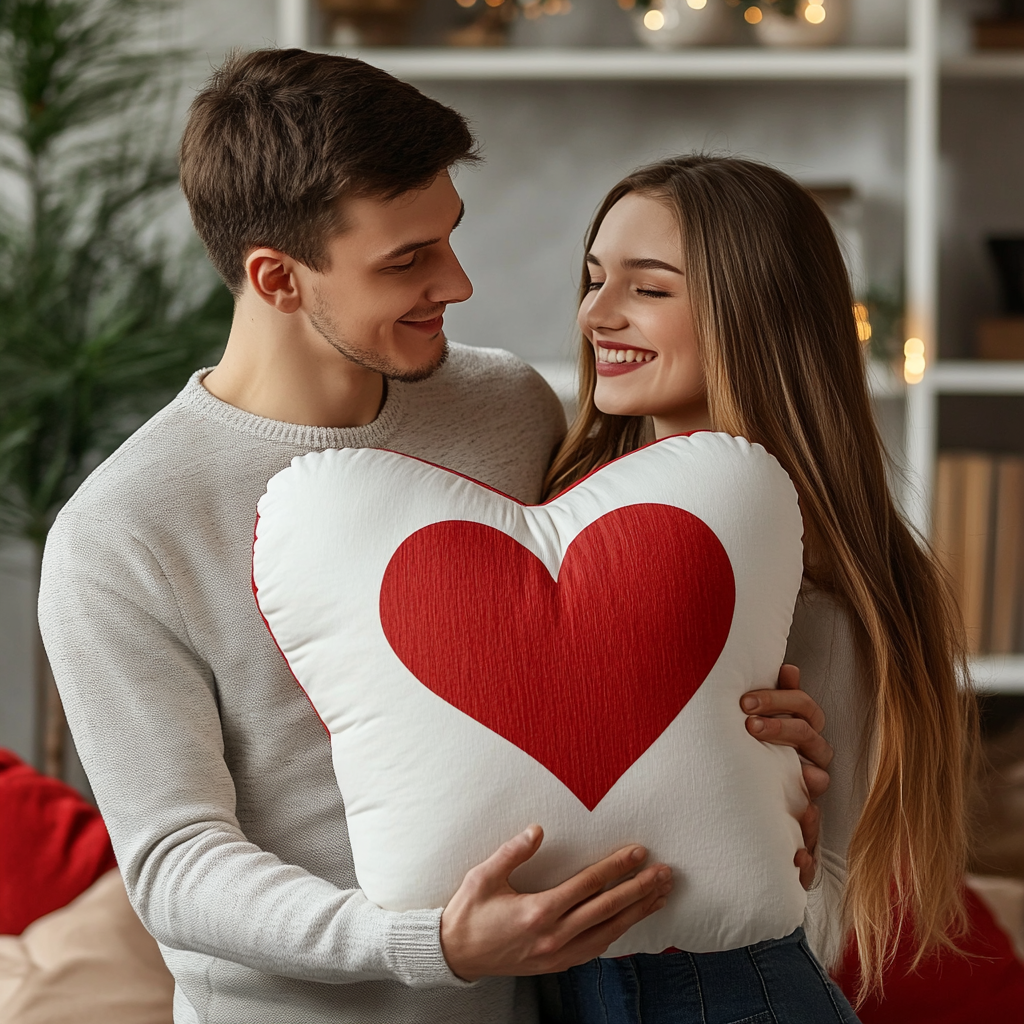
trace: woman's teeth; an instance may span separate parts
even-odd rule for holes
[[[597,347],[598,361],[608,363],[637,362],[647,362],[655,358],[656,353],[650,351],[629,349],[612,349]]]

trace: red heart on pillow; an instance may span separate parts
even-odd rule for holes
[[[556,581],[535,555],[499,529],[468,521],[444,521],[420,529],[402,543],[387,565],[380,592],[380,621],[389,644],[407,668],[438,696],[529,754],[558,778],[591,811],[682,710],[713,668],[729,635],[735,603],[735,581],[726,551],[710,527],[689,512],[665,504],[638,504],[616,509],[593,522],[568,545]]]

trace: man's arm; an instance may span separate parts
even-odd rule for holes
[[[441,945],[441,909],[393,913],[370,903],[358,889],[344,890],[257,847],[244,836],[235,813],[236,792],[225,759],[215,686],[210,669],[195,652],[166,576],[155,555],[133,536],[106,523],[73,521],[66,515],[54,526],[45,554],[40,596],[40,624],[78,749],[109,829],[131,902],[148,930],[166,946],[209,954],[273,974],[328,983],[394,979],[412,986],[462,985],[466,982],[450,969]],[[593,942],[572,944],[579,933],[602,923],[609,943],[657,906],[672,884],[659,877],[664,866],[626,862],[632,847],[574,880],[591,910],[566,926],[559,912],[557,933],[544,925],[555,903],[542,894],[521,897],[517,905],[526,911],[513,924],[503,914],[493,860],[470,873],[455,898],[449,933],[466,978],[494,972],[517,956],[533,955],[538,971],[559,969],[568,945],[586,960]],[[587,886],[618,883],[596,902]]]

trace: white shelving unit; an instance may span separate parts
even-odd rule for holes
[[[906,49],[869,49],[797,52],[762,50],[752,48],[657,52],[637,48],[592,50],[547,48],[469,49],[380,48],[345,51],[397,76],[420,81],[668,81],[672,80],[713,81],[762,80],[794,81],[904,81],[912,75],[912,64]]]
[[[689,81],[698,82],[805,81],[894,84],[905,89],[905,336],[923,340],[927,367],[920,382],[906,385],[886,367],[870,367],[869,384],[875,398],[905,400],[905,464],[909,478],[903,506],[915,528],[928,535],[937,441],[938,396],[945,393],[1024,394],[1024,365],[937,361],[939,114],[941,81],[1024,79],[1024,55],[984,54],[940,60],[938,40],[939,0],[907,0],[907,46],[903,48],[841,47],[821,50],[703,49],[657,52],[640,49],[379,49],[348,52],[405,79],[424,81]],[[1024,655],[1019,657],[975,659],[972,672],[977,686],[989,690],[1024,692]],[[278,0],[280,46],[309,46],[309,0]],[[563,398],[571,388],[573,368],[562,363],[537,364]]]

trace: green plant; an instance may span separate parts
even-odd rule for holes
[[[214,354],[226,337],[231,311],[231,297],[213,276],[195,242],[174,242],[177,175],[173,145],[174,103],[183,54],[154,46],[154,19],[163,8],[151,0],[0,0],[0,534],[28,539],[41,552],[50,523],[87,471],[182,385],[190,372]]]

